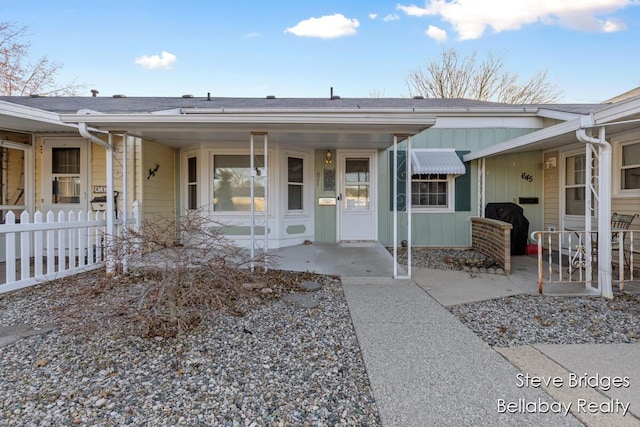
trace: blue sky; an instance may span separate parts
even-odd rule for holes
[[[327,97],[332,86],[335,94],[344,97],[399,97],[410,96],[405,81],[408,74],[452,48],[463,54],[470,54],[475,50],[482,59],[489,51],[502,55],[509,70],[526,77],[546,69],[549,82],[556,84],[563,94],[559,102],[599,102],[640,85],[640,0],[432,0],[415,2],[371,0],[273,1],[239,0],[224,2],[200,0],[165,1],[161,0],[94,1],[60,0],[1,0],[0,21],[28,26],[33,56],[45,55],[63,65],[58,79],[63,82],[77,81],[97,90],[104,96],[123,94],[130,96],[180,96],[184,94],[251,97]]]

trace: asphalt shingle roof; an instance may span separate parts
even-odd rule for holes
[[[443,112],[464,109],[485,109],[489,111],[493,109],[536,109],[540,108],[574,114],[587,114],[611,106],[607,104],[550,104],[518,105],[463,99],[452,99],[430,98],[423,99],[407,98],[341,98],[337,99],[321,98],[248,98],[194,97],[190,98],[176,97],[59,97],[13,97],[1,96],[0,100],[25,106],[62,114],[66,113],[73,114],[82,109],[87,109],[105,113],[146,113],[185,108],[273,109],[394,109],[439,110]]]

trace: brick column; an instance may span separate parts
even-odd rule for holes
[[[503,269],[506,275],[510,275],[511,265],[511,241],[510,237],[512,228],[512,224],[497,220],[477,217],[470,218],[472,226],[471,234],[472,242],[472,249],[490,257],[496,261]]]

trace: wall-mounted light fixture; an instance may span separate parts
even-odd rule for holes
[[[557,161],[556,157],[549,157],[544,163],[544,168],[547,170],[549,170],[557,167]]]
[[[327,150],[325,154],[325,163],[327,164],[331,164],[332,162],[332,158],[333,156],[331,151],[329,150]]]

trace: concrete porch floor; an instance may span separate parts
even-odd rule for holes
[[[320,274],[337,275],[344,277],[378,277],[393,278],[393,258],[382,244],[375,242],[365,242],[363,243],[339,243],[333,244],[317,243],[287,247],[276,250],[278,258],[278,268],[283,270],[316,272]],[[397,271],[404,273],[404,268]]]
[[[366,282],[374,278],[389,280],[393,278],[393,257],[383,245],[377,242],[364,243],[339,243],[335,244],[317,243],[288,247],[275,250],[278,257],[278,268],[293,271],[306,271],[341,276],[344,282]],[[512,271],[510,275],[506,275],[437,270],[412,267],[412,279],[419,283],[429,282],[428,292],[444,306],[467,302],[484,300],[519,294],[538,294],[538,271],[537,256],[513,256],[511,260]],[[543,289],[545,295],[553,296],[592,295],[582,283],[564,283],[562,284],[545,284]],[[640,282],[625,283],[625,292],[640,293]],[[398,265],[398,272],[404,274],[406,266]],[[614,284],[614,293],[618,286]]]

